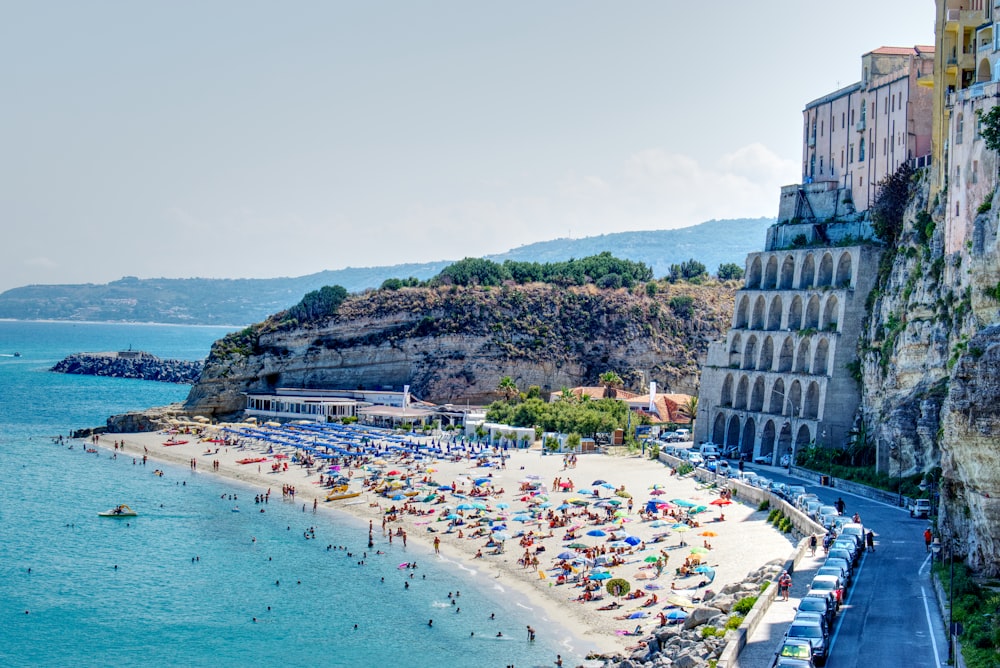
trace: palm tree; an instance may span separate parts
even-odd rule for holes
[[[520,393],[514,380],[509,376],[504,376],[498,384],[497,391],[504,396],[505,400],[509,402]]]
[[[698,396],[690,396],[684,403],[679,406],[680,411],[689,417],[692,431],[693,432],[698,406]]]
[[[599,377],[599,383],[605,387],[604,394],[604,398],[612,398],[616,394],[614,390],[616,390],[624,385],[622,378],[614,371],[609,371],[602,373]]]

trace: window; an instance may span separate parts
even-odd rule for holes
[[[848,161],[849,163],[854,162],[854,144],[852,143],[849,148]]]
[[[955,144],[961,144],[963,141],[963,135],[964,119],[963,114],[958,114],[956,119],[955,140]]]
[[[845,152],[842,148],[840,156],[840,167],[843,169],[844,166]]]
[[[887,155],[887,139],[883,137],[883,156]]]
[[[819,134],[821,137],[824,136],[824,123],[822,120],[820,123],[820,129]]]
[[[824,157],[820,156],[819,163],[819,173],[822,175],[824,172],[824,165],[823,158]]]
[[[862,100],[861,105],[860,116],[860,120],[863,124],[866,120],[866,110],[867,112],[866,100]]]
[[[859,145],[859,162],[863,162],[865,159],[865,138],[861,138]]]
[[[978,165],[978,161],[974,160],[972,164],[972,168],[970,176],[971,182],[974,184],[978,183],[978,172],[979,170]]]
[[[845,124],[846,122],[846,113],[844,112],[842,112],[842,128],[843,130],[846,126]],[[1000,71],[1000,69],[997,70]]]

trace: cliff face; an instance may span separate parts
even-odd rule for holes
[[[187,398],[186,409],[202,414],[225,415],[241,410],[246,402],[241,393],[285,387],[320,388],[374,388],[409,384],[416,397],[440,403],[480,403],[493,400],[499,379],[509,374],[523,390],[534,384],[549,392],[582,384],[596,384],[599,374],[614,369],[635,390],[643,380],[656,379],[664,389],[695,394],[699,357],[727,325],[736,286],[661,285],[652,297],[643,286],[634,290],[604,290],[593,287],[566,288],[542,284],[488,288],[441,287],[375,291],[347,298],[334,316],[315,322],[287,325],[276,317],[215,343],[200,379]]]
[[[881,270],[885,276],[874,296],[860,352],[863,392],[861,415],[868,435],[877,446],[880,469],[893,474],[931,473],[940,465],[940,528],[943,542],[953,541],[973,567],[995,575],[1000,571],[1000,508],[994,498],[1000,495],[1000,331],[995,323],[1000,323],[1000,254],[997,247],[997,222],[1000,209],[996,204],[977,216],[967,244],[953,254],[944,253],[946,199],[943,195],[927,215],[926,185],[922,182],[906,216],[900,241]]]

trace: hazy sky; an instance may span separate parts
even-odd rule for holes
[[[933,44],[933,0],[757,0],[593,2],[584,0],[281,2],[73,2],[4,2],[0,33],[0,217],[0,290],[32,283],[104,282],[122,277],[293,277],[326,269],[479,256],[550,238],[686,226],[714,218],[774,216],[780,185],[799,181],[801,110],[806,102],[860,79],[860,55],[882,45]]]

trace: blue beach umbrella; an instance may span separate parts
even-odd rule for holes
[[[601,572],[590,575],[590,580],[604,580],[611,579],[612,576],[611,573],[605,572]]]
[[[639,538],[634,536],[630,536],[626,538],[623,541],[632,546],[639,545],[643,541]]]
[[[628,616],[629,619],[638,619],[647,617],[648,613],[644,611],[638,611],[633,613]]]
[[[607,533],[600,529],[594,529],[587,532],[587,536],[602,537],[607,535]]]

